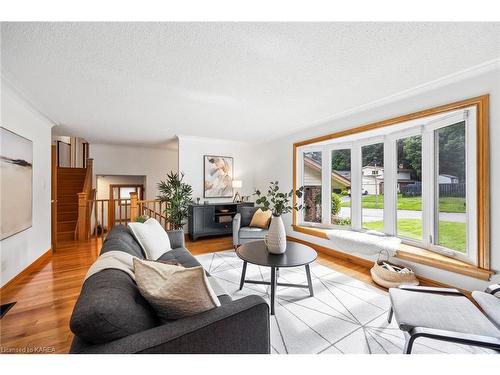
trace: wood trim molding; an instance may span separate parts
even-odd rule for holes
[[[7,288],[11,288],[21,281],[21,279],[45,265],[45,263],[49,261],[52,256],[52,249],[50,248],[45,252],[38,258],[13,278],[6,283],[5,285],[0,288],[0,293],[3,293]]]
[[[401,244],[400,248],[396,253],[395,257],[402,260],[405,260],[437,268],[483,280],[489,280],[491,275],[495,272],[472,265],[457,259],[444,256],[428,250],[404,244]],[[324,230],[317,228],[313,228],[294,225],[293,230],[297,232],[306,234],[324,239],[329,239]],[[339,258],[346,259],[345,256],[354,257],[346,253],[340,252]],[[327,247],[322,247],[330,252],[333,251],[338,252]],[[358,258],[364,260],[364,258],[355,257]]]
[[[471,272],[479,278],[487,280],[491,274],[490,269],[490,212],[489,187],[489,94],[484,95],[400,116],[321,136],[293,143],[293,190],[297,190],[297,151],[299,147],[342,137],[388,126],[428,116],[465,108],[475,106],[477,111],[477,214],[477,264],[475,268],[478,272]],[[460,272],[460,267],[443,268],[444,262],[431,262],[427,258],[413,256],[413,261],[441,268],[454,272],[470,275],[470,265]],[[327,238],[321,229],[302,227],[297,224],[297,213],[293,210],[293,227],[296,231],[322,238]],[[297,204],[297,199],[294,194],[293,203]],[[410,256],[405,253],[403,256]]]

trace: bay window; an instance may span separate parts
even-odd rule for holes
[[[426,249],[480,266],[484,265],[484,255],[478,256],[478,247],[484,253],[484,227],[478,227],[478,203],[482,204],[484,197],[478,198],[478,182],[482,178],[477,171],[478,160],[477,143],[478,134],[484,138],[483,130],[478,132],[478,106],[472,104],[444,111],[432,111],[426,116],[407,116],[407,120],[393,121],[388,125],[371,127],[363,131],[344,132],[294,145],[295,156],[298,160],[294,183],[296,187],[304,186],[304,195],[301,202],[306,209],[294,217],[294,226],[312,226],[316,228],[338,228],[362,231],[375,231],[399,237],[404,243]]]

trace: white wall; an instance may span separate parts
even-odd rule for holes
[[[164,179],[167,173],[171,171],[177,171],[178,165],[178,156],[177,141],[169,144],[167,148],[157,148],[125,146],[106,144],[90,144],[90,157],[94,159],[94,175],[123,175],[146,176],[145,189],[145,199],[155,199],[157,195],[157,183]]]
[[[179,170],[185,174],[184,181],[193,186],[193,200],[199,197],[201,203],[206,200],[212,202],[225,201],[223,202],[232,201],[232,198],[203,198],[204,176],[204,155],[227,156],[234,158],[234,171],[233,180],[242,180],[242,188],[238,189],[241,195],[251,195],[255,191],[254,178],[254,169],[255,153],[258,149],[255,145],[239,142],[208,138],[183,136],[179,136]],[[253,200],[252,196],[249,200]]]
[[[51,131],[52,123],[36,111],[13,90],[8,85],[2,78],[1,95],[1,126],[26,138],[30,139],[33,143],[33,219],[31,228],[5,239],[0,242],[0,257],[1,261],[0,278],[0,287],[5,284],[51,248],[51,221],[50,217],[51,209]],[[8,218],[1,217],[0,220],[8,220]]]
[[[413,93],[406,93],[398,99],[393,98],[380,105],[373,105],[371,109],[362,110],[311,128],[305,131],[259,146],[259,151],[256,155],[256,167],[258,171],[255,177],[255,184],[260,189],[264,189],[270,180],[279,180],[281,188],[285,190],[292,188],[292,146],[294,142],[377,121],[485,94],[490,94],[490,141],[491,235],[491,266],[493,270],[500,271],[500,206],[500,147],[494,146],[500,143],[500,69],[497,64],[493,70],[478,72],[468,72],[466,76],[460,77],[456,76],[449,80],[435,83],[426,87],[420,88]],[[472,278],[426,266],[410,263],[418,274],[448,284],[467,289],[483,288],[489,283]],[[291,228],[291,215],[287,215],[285,219],[288,234],[324,246],[335,248],[335,244],[330,241],[295,232]],[[500,276],[496,275],[491,279],[496,282],[500,281]]]

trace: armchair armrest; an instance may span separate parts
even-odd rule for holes
[[[241,227],[241,213],[237,213],[234,217],[232,223],[233,243],[234,246],[238,246],[239,244],[239,231]]]
[[[498,284],[493,284],[489,286],[485,289],[485,292],[490,294],[494,295],[499,292],[500,292],[500,285]]]
[[[415,327],[410,331],[410,335],[415,339],[419,337],[426,337],[439,340],[469,345],[479,346],[499,350],[500,348],[500,339],[495,337],[478,335],[444,330],[421,327]]]
[[[263,297],[251,295],[197,315],[181,319],[107,343],[92,346],[87,352],[92,353],[237,353],[257,353],[266,354],[270,352],[269,308]]]
[[[448,288],[430,287],[424,286],[404,285],[400,285],[399,289],[411,291],[429,293],[444,294],[461,295],[463,296],[464,294],[458,290],[453,288]]]
[[[185,238],[183,229],[178,229],[176,230],[171,230],[167,231],[167,232],[170,242],[172,249],[178,248],[181,247],[185,247]]]

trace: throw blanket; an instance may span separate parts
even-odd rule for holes
[[[135,282],[135,276],[133,262],[134,256],[121,251],[109,251],[99,256],[92,266],[91,266],[86,275],[84,281],[95,274],[106,269],[117,269],[126,272]],[[208,280],[216,296],[227,294],[227,293],[212,276],[207,276]]]
[[[335,229],[333,230],[328,230],[327,233],[328,238],[335,244],[335,248],[351,253],[358,253],[366,255],[373,255],[377,254],[382,250],[387,250],[392,257],[398,249],[401,243],[400,239],[396,237],[392,237],[376,231],[358,232],[350,230],[341,230]]]
[[[125,272],[135,281],[135,277],[133,263],[133,256],[125,252],[121,251],[109,251],[99,256],[95,262],[92,265],[86,275],[85,280],[86,280],[91,276],[103,270],[108,269],[116,269],[121,270]]]

